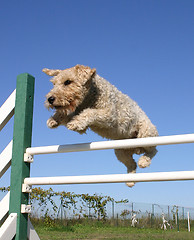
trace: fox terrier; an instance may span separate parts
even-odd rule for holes
[[[54,115],[49,118],[46,125],[50,128],[55,128],[60,125],[64,125],[69,129],[77,132],[81,134],[86,132],[88,128],[103,137],[116,140],[120,139],[141,138],[159,136],[156,128],[141,108],[128,96],[119,91],[117,88],[101,77],[96,73],[96,69],[81,65],[77,65],[74,67],[63,70],[53,70],[45,68],[43,72],[50,76],[54,76],[51,80],[54,86],[52,90],[47,94],[45,104],[48,109],[50,108],[55,110]],[[121,161],[127,168],[127,173],[135,173],[136,171],[137,165],[133,158],[133,154],[143,154],[138,161],[138,167],[143,168],[148,167],[157,152],[155,146],[151,147],[144,147],[124,149],[115,149],[115,153],[119,161]],[[126,184],[131,187],[135,184],[131,182]]]

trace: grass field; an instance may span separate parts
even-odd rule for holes
[[[76,239],[76,240],[85,239],[95,240],[102,239],[121,239],[142,240],[148,239],[151,240],[194,240],[194,232],[189,233],[185,231],[176,232],[178,230],[170,230],[164,231],[160,229],[141,229],[129,227],[124,227],[106,226],[101,223],[93,225],[87,224],[77,224],[72,226],[64,227],[66,226],[50,227],[46,227],[42,225],[36,225],[34,226],[41,240],[53,240]]]

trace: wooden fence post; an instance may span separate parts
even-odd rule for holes
[[[34,77],[26,73],[20,74],[17,78],[16,95],[16,99],[14,119],[13,147],[12,161],[11,168],[11,177],[10,196],[10,200],[9,213],[17,213],[17,224],[15,240],[27,240],[28,213],[21,213],[21,204],[28,204],[28,193],[22,193],[22,185],[25,178],[30,176],[30,163],[24,162],[24,153],[26,148],[31,146],[32,127],[33,111],[34,88],[34,84],[35,80]]]

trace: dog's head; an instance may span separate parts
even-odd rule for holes
[[[48,75],[54,77],[50,80],[53,84],[53,88],[46,96],[46,100],[45,105],[48,109],[50,108],[65,112],[67,114],[74,112],[77,107],[81,104],[84,98],[87,94],[90,88],[90,83],[92,78],[95,74],[96,73],[96,69],[92,69],[88,67],[81,65],[76,65],[76,66],[68,69],[62,70],[55,70],[44,68],[42,71]]]

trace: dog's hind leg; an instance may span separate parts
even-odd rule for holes
[[[150,148],[145,148],[145,154],[139,158],[138,162],[138,166],[141,168],[143,168],[148,167],[151,163],[152,158],[156,155],[157,152],[156,147],[148,147]]]
[[[130,149],[115,149],[115,154],[118,160],[122,162],[127,168],[127,172],[130,173],[136,173],[136,169],[137,165],[133,158],[133,154],[134,152]],[[126,185],[130,187],[133,187],[135,183],[133,182],[127,182]]]

